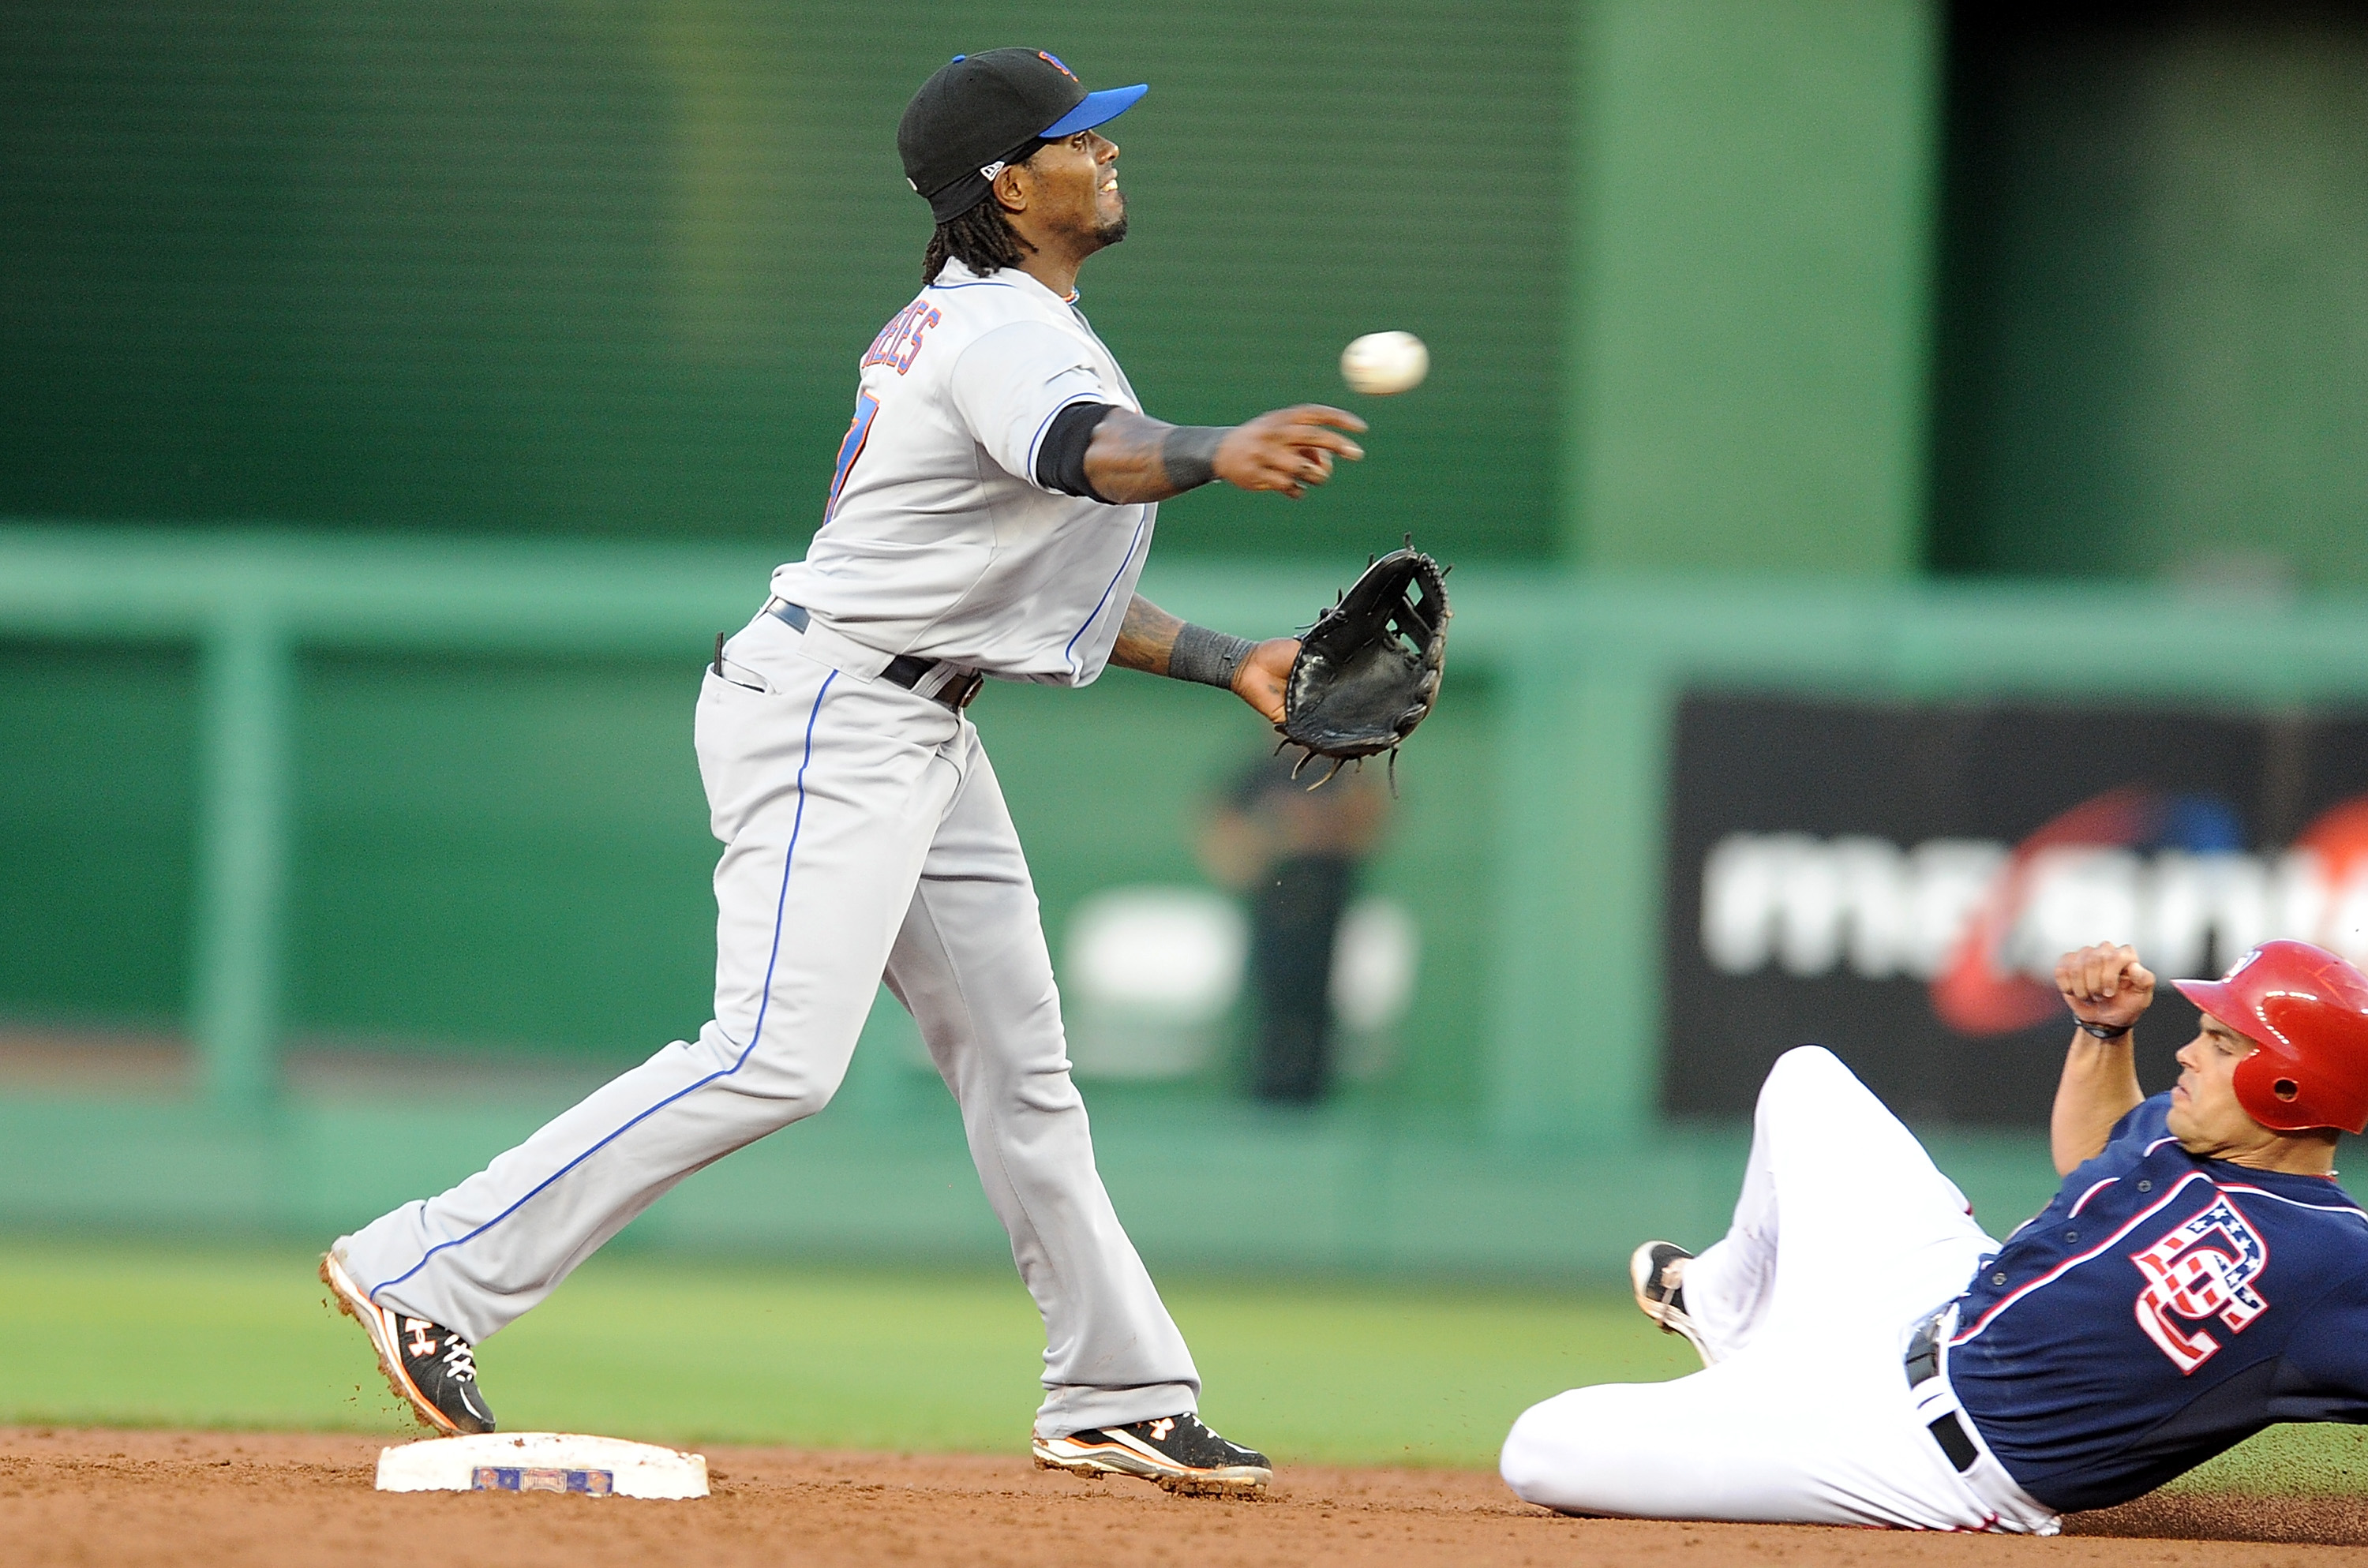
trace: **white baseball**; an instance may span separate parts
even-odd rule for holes
[[[1348,345],[1341,357],[1341,372],[1350,390],[1371,395],[1389,395],[1406,392],[1420,384],[1427,375],[1430,359],[1425,343],[1409,332],[1385,331],[1360,335]]]

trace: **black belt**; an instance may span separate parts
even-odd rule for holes
[[[1940,1328],[1944,1313],[1936,1313],[1915,1329],[1903,1362],[1906,1377],[1911,1389],[1940,1376]],[[1951,1411],[1929,1424],[1929,1431],[1960,1474],[1973,1468],[1979,1452],[1956,1412]]]
[[[939,665],[939,662],[906,654],[892,657],[880,676],[901,687],[912,690]],[[958,712],[968,706],[983,686],[984,676],[974,671],[952,677],[931,699]],[[805,608],[777,597],[767,606],[767,612],[801,632],[806,631],[811,619]]]

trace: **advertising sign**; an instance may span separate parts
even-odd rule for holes
[[[1680,705],[1669,805],[1662,1108],[1671,1115],[1746,1116],[1774,1056],[1804,1041],[1828,1044],[1892,1107],[1911,1121],[2044,1127],[2071,1024],[2048,978],[2060,953],[2097,940],[2130,941],[2163,979],[2218,974],[2252,945],[2273,937],[2300,937],[2368,961],[2368,714],[2263,715],[2158,707],[1853,701],[1693,694]],[[2140,1033],[2141,1082],[2152,1093],[2176,1075],[2169,1053],[2192,1035],[2195,1013],[2165,984]]]

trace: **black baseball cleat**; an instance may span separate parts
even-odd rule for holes
[[[1682,1285],[1684,1267],[1695,1255],[1666,1241],[1647,1241],[1632,1255],[1630,1271],[1636,1301],[1641,1311],[1667,1332],[1683,1336],[1695,1349],[1706,1367],[1718,1358],[1713,1354],[1686,1309]]]
[[[1272,1469],[1266,1456],[1222,1438],[1190,1413],[1119,1426],[1085,1430],[1053,1438],[1035,1437],[1032,1448],[1038,1468],[1062,1470],[1090,1478],[1119,1474],[1142,1477],[1175,1494],[1244,1496],[1261,1494],[1272,1482]]]
[[[347,1273],[339,1252],[334,1249],[323,1256],[319,1274],[333,1292],[337,1309],[359,1321],[368,1333],[387,1381],[422,1423],[445,1435],[470,1435],[494,1432],[496,1424],[477,1383],[472,1346],[462,1336],[438,1324],[373,1303]]]

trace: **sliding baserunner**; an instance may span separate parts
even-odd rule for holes
[[[2135,1498],[2276,1422],[2368,1422],[2368,1217],[2335,1181],[2337,1135],[2368,1127],[2368,978],[2332,952],[2278,940],[2251,951],[2223,981],[2176,983],[2204,1014],[2171,1092],[2142,1096],[2131,1037],[2157,986],[2131,947],[2099,945],[2066,956],[2055,977],[2077,1022],[2052,1115],[2056,1197],[2001,1244],[1982,1233],[1962,1197],[1903,1126],[1825,1049],[1804,1046],[1780,1058],[1760,1092],[1745,1184],[1727,1236],[1696,1256],[1667,1242],[1645,1243],[1631,1264],[1640,1307],[1699,1349],[1706,1369],[1668,1383],[1573,1389],[1519,1418],[1502,1449],[1502,1474],[1521,1497],[1572,1513],[2054,1533],[2061,1514]]]

